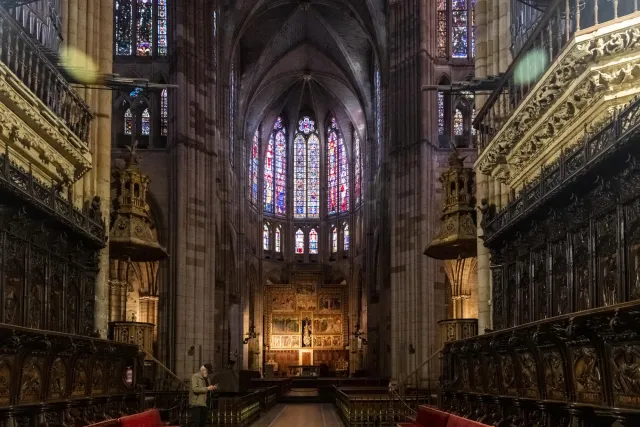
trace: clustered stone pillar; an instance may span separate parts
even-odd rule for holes
[[[113,69],[113,0],[63,0],[61,6],[63,19],[63,30],[65,45],[76,49],[85,54],[97,67],[100,74],[111,74]],[[109,91],[90,89],[78,89],[79,94],[83,97],[92,110],[95,117],[91,125],[90,139],[89,143],[94,168],[73,186],[74,202],[78,207],[95,196],[100,197],[103,217],[108,224],[110,209],[111,131],[111,104],[112,96]],[[108,318],[108,287],[109,251],[108,246],[100,252],[100,268],[95,287],[94,327],[101,337],[106,337]]]
[[[480,334],[484,333],[485,329],[491,329],[492,325],[491,316],[491,290],[490,265],[490,257],[488,249],[484,245],[483,238],[483,231],[480,225],[482,218],[482,212],[478,209],[478,225],[477,229],[478,241],[477,258],[478,262],[477,266],[478,278],[477,282],[478,290],[478,330]],[[476,171],[476,190],[477,200],[481,201],[488,198],[488,177],[479,171]]]

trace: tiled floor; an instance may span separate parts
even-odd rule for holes
[[[317,404],[278,404],[270,411],[251,427],[342,427],[343,425],[339,417],[333,404],[319,403]]]

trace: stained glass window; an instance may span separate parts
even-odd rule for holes
[[[268,143],[265,154],[264,173],[264,211],[267,213],[282,215],[286,214],[286,136],[285,132],[286,130],[280,117],[278,117],[275,122]]]
[[[167,136],[168,132],[168,95],[166,87],[161,93],[161,136]]]
[[[309,233],[309,253],[312,254],[318,254],[318,234],[316,230],[312,229]]]
[[[276,229],[275,234],[275,252],[280,253],[281,251],[281,228],[279,225]]]
[[[308,139],[308,161],[307,178],[308,198],[307,202],[308,208],[308,218],[319,218],[319,203],[320,197],[319,192],[320,188],[319,184],[320,156],[320,142],[316,134],[312,134]]]
[[[315,122],[308,117],[305,117],[299,121],[299,131],[302,132],[307,135],[310,133],[315,132]]]
[[[296,254],[303,254],[304,252],[304,234],[302,230],[298,229],[295,234],[295,250]]]
[[[153,43],[153,4],[152,0],[137,0],[137,56],[151,56]]]
[[[437,94],[437,98],[438,120],[438,135],[445,135],[445,115],[444,98],[444,94],[440,90]]]
[[[319,217],[319,187],[320,143],[316,133],[314,121],[307,117],[303,117],[298,124],[298,132],[294,140],[294,218],[315,218]]]
[[[285,130],[279,117],[275,126],[277,130],[275,137],[275,201],[276,215],[286,215],[286,179],[287,161],[286,139]]]
[[[264,195],[264,213],[274,214],[273,186],[274,182],[274,136],[272,132],[265,151],[264,170],[264,181],[263,185]]]
[[[141,121],[141,125],[142,135],[146,135],[146,136],[150,135],[151,124],[150,121],[151,120],[149,110],[147,107],[142,113]]]
[[[306,218],[307,184],[306,176],[307,166],[307,153],[306,140],[302,134],[297,134],[294,141],[294,154],[295,158],[294,175],[294,186],[295,192],[294,196],[295,210],[294,216],[297,218]]]
[[[349,228],[348,224],[345,224],[343,230],[343,237],[344,241],[343,242],[343,247],[344,251],[348,251],[349,250],[350,242]]]
[[[213,56],[212,61],[214,66],[214,68],[217,63],[217,12],[215,9],[213,12],[213,43]]]
[[[475,57],[475,4],[475,0],[471,0],[471,32],[470,36],[471,40],[471,53],[472,57]]]
[[[159,56],[165,56],[168,54],[167,41],[167,7],[166,0],[158,0],[157,5],[158,22],[157,23],[158,35],[157,52]]]
[[[266,223],[263,227],[263,249],[265,250],[269,250],[269,237],[270,232],[269,228],[267,224]]]
[[[353,144],[354,158],[354,169],[355,173],[354,192],[355,199],[357,204],[360,204],[362,200],[362,167],[361,150],[361,146],[359,138],[357,132],[354,131],[354,140]]]
[[[449,0],[438,0],[437,15],[437,56],[442,58],[446,58],[448,54],[448,47],[447,49],[448,41],[448,8],[447,8]]]
[[[249,167],[250,189],[250,198],[251,202],[254,206],[257,205],[258,199],[258,178],[259,156],[259,134],[258,130],[256,130],[253,137],[251,148],[250,163]]]
[[[129,95],[131,99],[135,98],[143,92],[143,89],[139,87],[138,87],[131,91]]]
[[[131,135],[133,131],[133,116],[130,108],[125,111],[124,118],[124,133],[127,135]]]
[[[348,211],[349,207],[349,170],[345,147],[343,138],[336,120],[331,118],[327,131],[327,162],[328,214],[334,214]]]
[[[333,227],[332,230],[332,251],[333,253],[337,253],[338,249],[338,231],[336,227]]]
[[[451,34],[452,38],[451,55],[454,58],[468,58],[468,17],[467,0],[452,0],[452,29]]]
[[[374,84],[375,82],[375,104],[376,112],[375,110],[376,124],[376,140],[377,144],[376,153],[376,167],[380,164],[381,151],[382,139],[382,107],[381,84],[381,75],[379,69],[375,73]]]
[[[458,136],[463,135],[464,131],[464,117],[462,111],[458,108],[456,108],[455,111],[453,123],[454,133],[454,135]]]
[[[133,17],[133,6],[131,0],[115,0],[115,26],[116,48],[116,54],[121,56],[132,55],[132,33],[133,27],[132,23]]]

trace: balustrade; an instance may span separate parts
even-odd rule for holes
[[[513,61],[475,118],[474,125],[480,132],[478,144],[480,151],[484,150],[540,80],[542,73],[535,79],[525,82],[516,81],[515,69],[524,63],[530,69],[546,71],[578,33],[639,11],[639,2],[635,0],[553,0],[543,14],[537,19],[537,23],[531,30],[527,29],[524,33],[529,36],[524,42],[520,34],[515,47],[516,54]],[[529,55],[533,52],[539,52],[535,57]]]
[[[79,139],[86,143],[88,142],[90,122],[94,117],[89,107],[79,95],[71,87],[59,70],[51,62],[44,53],[42,49],[20,26],[6,9],[0,6],[0,59],[30,91],[53,111]]]

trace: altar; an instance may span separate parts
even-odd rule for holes
[[[349,353],[345,348],[349,340],[348,289],[344,284],[328,284],[323,282],[321,273],[293,273],[290,284],[271,284],[265,287],[265,319],[264,330],[265,344],[264,364],[273,366],[274,376],[279,377],[316,377],[321,374],[320,367],[337,375],[348,374]]]
[[[306,377],[317,377],[319,374],[319,366],[309,365],[288,365],[289,372],[289,376]]]

